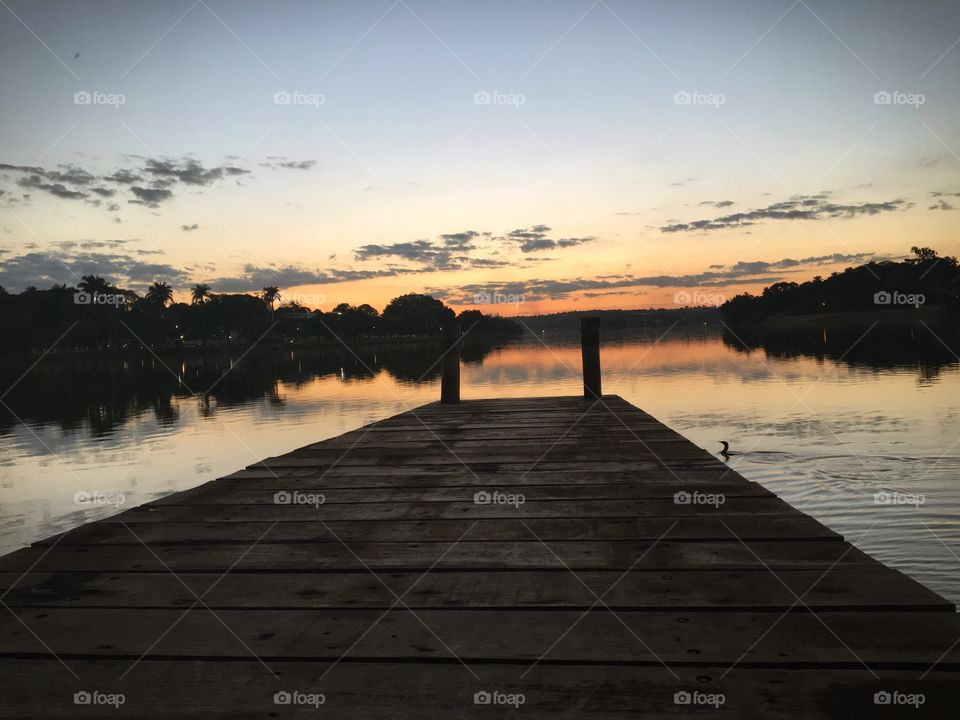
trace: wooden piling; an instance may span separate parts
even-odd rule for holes
[[[451,323],[443,328],[442,335],[442,349],[443,355],[441,363],[441,394],[440,403],[445,404],[456,404],[460,402],[460,356],[461,334],[459,323]]]
[[[584,397],[591,399],[598,399],[602,396],[601,383],[600,348],[599,331],[600,317],[583,317],[581,321],[581,342],[583,377]]]

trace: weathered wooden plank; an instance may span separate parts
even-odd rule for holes
[[[375,433],[364,430],[353,431],[331,439],[307,445],[301,449],[316,449],[322,447],[348,447],[360,440],[366,446],[383,446],[396,443],[434,443],[441,441],[481,444],[493,442],[528,445],[557,442],[569,444],[586,440],[601,440],[619,443],[633,443],[637,441],[633,433],[626,428],[602,427],[585,428],[575,427],[561,432],[552,427],[536,426],[520,432],[494,427],[468,432],[455,429],[445,430],[441,429],[399,430],[381,428]],[[643,429],[642,439],[647,442],[682,444],[691,442],[680,434],[652,427]]]
[[[272,458],[250,465],[249,469],[309,468],[323,470],[335,467],[338,474],[346,474],[353,467],[358,474],[368,474],[378,467],[393,473],[411,472],[421,474],[429,472],[446,473],[449,469],[462,467],[475,473],[488,472],[510,472],[521,473],[537,469],[544,472],[569,470],[588,471],[597,466],[597,461],[589,458],[568,458],[561,461],[532,459],[523,461],[485,458],[469,460],[449,454],[428,458],[421,462],[398,463],[391,466],[385,458],[352,458],[348,455],[340,461],[288,456]],[[651,456],[648,460],[616,460],[604,461],[597,472],[644,472],[667,467],[675,471],[704,469],[721,471],[724,465],[709,459],[660,459]]]
[[[608,453],[601,453],[596,450],[553,448],[532,448],[528,451],[512,450],[500,451],[478,448],[474,450],[458,450],[448,446],[437,445],[432,451],[420,450],[408,451],[397,449],[391,451],[369,452],[365,450],[339,450],[319,452],[303,452],[290,454],[285,459],[305,460],[321,466],[331,463],[354,465],[375,465],[382,466],[411,464],[428,465],[442,464],[457,465],[484,462],[537,464],[541,462],[559,463],[568,462],[576,463],[611,464],[633,461],[646,462],[655,461],[663,465],[695,463],[700,464],[709,464],[718,469],[723,465],[705,453],[686,450],[675,452],[662,452],[640,446],[624,451],[611,447]]]
[[[505,496],[504,504],[478,504],[472,499],[476,492],[464,490],[463,501],[364,503],[324,504],[320,494],[309,494],[281,496],[290,503],[238,505],[189,505],[153,504],[137,507],[114,516],[111,521],[133,523],[187,522],[300,522],[322,520],[380,520],[482,518],[501,519],[602,517],[613,518],[638,517],[690,517],[723,518],[735,516],[791,515],[797,512],[781,499],[774,497],[746,497],[714,498],[713,504],[676,501],[662,498],[637,500],[527,500]],[[710,492],[702,497],[714,497]]]
[[[556,436],[531,439],[516,439],[510,442],[497,440],[495,452],[500,456],[517,454],[521,456],[567,452],[587,452],[591,450],[601,459],[603,454],[596,450],[596,445],[602,442],[602,447],[618,454],[625,454],[637,452],[652,453],[665,457],[698,457],[711,454],[699,448],[692,447],[687,443],[670,440],[659,440],[646,437],[640,442],[631,437],[617,438],[602,437],[562,437]],[[309,446],[290,453],[296,457],[311,457],[322,458],[339,456],[346,453],[399,455],[448,453],[453,452],[467,454],[491,451],[493,442],[488,440],[433,437],[418,439],[395,439],[388,437],[377,438],[378,442],[352,439],[327,443],[321,447]]]
[[[354,658],[465,661],[488,660],[574,662],[661,663],[729,666],[739,661],[746,666],[788,667],[851,667],[874,666],[926,670],[934,662],[947,669],[960,669],[960,617],[955,613],[907,612],[820,612],[816,613],[698,612],[594,611],[446,610],[321,610],[219,609],[214,620],[208,609],[77,609],[51,608],[13,608],[0,618],[0,655],[47,656],[51,649],[63,658],[100,656],[137,658],[147,651],[155,658],[209,657],[247,659],[252,653],[262,658],[307,658],[336,660],[350,647]],[[44,638],[49,650],[36,639]]]
[[[547,720],[564,717],[609,720],[691,718],[796,720],[859,719],[902,716],[921,720],[952,718],[960,699],[960,673],[936,669],[921,681],[916,671],[847,669],[679,667],[598,665],[508,664],[464,667],[458,663],[417,663],[355,662],[348,656],[342,663],[272,661],[265,665],[252,658],[236,662],[154,660],[148,657],[131,670],[132,660],[89,659],[68,661],[72,674],[54,659],[0,659],[0,675],[6,679],[0,717],[15,720],[32,717],[68,718],[166,718],[223,716],[243,720],[258,720],[269,716],[324,717],[353,720],[387,717],[396,720],[488,719],[514,713],[518,716]],[[74,706],[74,693],[95,691],[124,694],[122,706]],[[882,691],[924,696],[921,706],[876,706],[873,696]],[[323,705],[275,705],[276,692],[322,693]],[[482,691],[524,696],[520,707],[475,704],[474,695]],[[678,704],[676,693],[697,691],[705,696],[722,694],[722,703]]]
[[[677,468],[652,467],[608,470],[602,468],[574,470],[568,469],[542,470],[538,467],[521,470],[473,471],[458,465],[447,467],[343,467],[339,466],[313,467],[299,462],[299,466],[267,469],[244,469],[223,477],[219,480],[265,480],[275,484],[276,479],[297,480],[321,479],[332,487],[395,487],[405,484],[434,487],[452,485],[518,485],[557,484],[590,485],[597,484],[690,483],[739,480],[750,482],[730,468],[707,467]]]
[[[459,451],[440,446],[433,452],[367,452],[362,450],[338,451],[322,453],[306,452],[268,459],[249,467],[322,467],[334,464],[341,466],[388,466],[411,465],[423,466],[442,465],[482,465],[494,463],[507,467],[553,469],[567,465],[587,464],[591,467],[598,465],[610,470],[627,469],[633,462],[652,467],[693,465],[720,468],[724,465],[702,451],[661,452],[651,451],[639,445],[634,450],[620,451],[611,448],[607,455],[596,450],[534,449],[528,452],[514,451],[505,454],[495,450]]]
[[[328,488],[323,483],[311,485],[304,483],[279,483],[274,480],[262,489],[250,489],[247,484],[240,487],[216,482],[208,483],[193,489],[172,494],[149,505],[229,505],[274,504],[277,491],[300,492],[322,491],[326,505],[341,503],[425,503],[461,501],[465,498],[471,498],[478,489],[476,485],[436,487],[352,488]],[[566,500],[618,500],[669,499],[681,491],[693,489],[692,485],[664,484],[621,485],[591,485],[582,487],[570,485],[499,485],[487,487],[509,495],[524,494],[526,502]],[[744,497],[774,497],[771,492],[759,484],[726,480],[710,485],[709,492],[722,494],[725,498]]]
[[[921,610],[954,612],[954,606],[935,593],[897,571],[883,567],[840,566],[827,572],[802,570],[779,571],[777,577],[768,571],[697,571],[670,573],[659,571],[592,571],[490,572],[382,573],[375,578],[368,571],[318,574],[187,574],[177,577],[169,573],[135,573],[121,576],[94,572],[63,572],[0,573],[0,592],[9,607],[190,607],[199,595],[210,608],[387,608],[399,594],[410,609],[591,608],[599,597],[612,609],[764,610],[777,612],[815,610]],[[743,585],[749,585],[751,593],[742,593]]]
[[[438,570],[549,569],[660,569],[665,570],[818,569],[824,571],[836,566],[859,565],[878,566],[876,560],[843,542],[750,542],[749,550],[738,542],[662,542],[658,543],[610,542],[549,542],[548,547],[539,542],[460,542],[453,546],[440,543],[368,542],[358,539],[345,540],[349,548],[339,542],[269,543],[270,527],[260,527],[259,535],[244,542],[218,542],[185,543],[182,538],[167,538],[168,545],[150,537],[146,528],[169,532],[165,525],[138,526],[135,542],[122,545],[70,545],[63,541],[54,549],[40,545],[0,558],[0,569],[11,571],[129,571],[224,572],[231,567],[233,572],[259,571],[314,572],[321,570]]]
[[[66,533],[39,541],[37,545],[62,544],[137,543],[139,538],[149,542],[253,542],[261,538],[261,542],[306,542],[331,540],[334,534],[344,540],[446,542],[464,539],[477,542],[528,541],[538,538],[545,541],[587,541],[598,540],[639,541],[661,539],[692,541],[823,540],[838,540],[840,536],[811,518],[799,514],[794,516],[733,516],[724,518],[722,523],[713,518],[587,518],[510,520],[488,519],[368,521],[315,521],[279,523],[263,522],[236,522],[225,528],[218,523],[144,523],[125,527],[113,517],[77,528]]]

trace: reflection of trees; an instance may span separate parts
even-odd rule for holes
[[[871,329],[872,321],[860,326],[818,327],[812,325],[775,327],[746,326],[733,328],[734,333],[727,331],[722,334],[723,343],[741,353],[762,348],[769,356],[783,359],[801,356],[809,356],[822,360],[841,361],[849,366],[875,369],[916,368],[920,383],[929,384],[936,381],[943,368],[957,364],[957,356],[948,346],[960,347],[960,339],[957,328],[934,327],[932,332],[923,326],[917,327],[877,324]]]
[[[67,432],[87,427],[93,437],[102,437],[135,418],[151,412],[160,425],[174,425],[180,421],[176,399],[187,399],[197,393],[196,404],[203,417],[213,417],[218,408],[241,405],[263,399],[276,406],[286,402],[279,384],[302,386],[318,378],[335,377],[342,382],[368,381],[384,370],[400,382],[428,382],[440,376],[441,343],[438,339],[404,342],[355,344],[349,350],[340,345],[297,350],[258,348],[244,355],[216,350],[199,354],[165,357],[163,362],[148,356],[77,358],[67,360],[50,356],[31,370],[17,385],[13,384],[24,368],[0,370],[0,386],[13,388],[3,400],[25,423],[56,426]],[[480,362],[497,344],[486,338],[464,343],[464,355],[472,362]],[[0,405],[0,432],[8,431],[18,422],[16,417]]]

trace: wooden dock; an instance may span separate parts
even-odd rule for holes
[[[876,560],[618,396],[484,400],[427,405],[55,537],[0,559],[3,615],[0,619],[0,717],[204,717],[467,718],[503,717],[636,718],[640,717],[813,718],[956,717],[960,688],[960,624],[952,603]]]

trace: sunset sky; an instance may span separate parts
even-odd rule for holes
[[[777,0],[654,3],[611,0],[268,2],[197,0],[95,2],[2,0],[0,21],[0,285],[10,291],[68,283],[92,272],[139,291],[155,279],[169,282],[183,299],[192,283],[206,282],[219,292],[255,292],[267,284],[281,287],[282,298],[325,309],[343,301],[380,307],[397,294],[427,291],[463,309],[486,295],[510,301],[493,309],[506,315],[606,307],[674,307],[677,300],[708,303],[782,279],[803,280],[875,258],[901,257],[915,244],[956,255],[960,204],[960,2]]]

